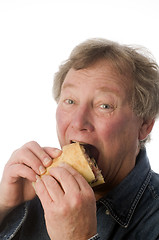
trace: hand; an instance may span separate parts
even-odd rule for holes
[[[45,215],[46,224],[49,236],[53,240],[85,240],[91,237],[96,234],[97,229],[96,210],[96,202],[93,190],[82,176],[70,166],[66,164],[62,164],[60,167],[52,168],[50,171],[50,175],[43,175],[42,178],[38,178],[35,185],[36,192],[40,199],[44,209]]]
[[[35,196],[35,192],[32,186],[32,182],[36,181],[36,175],[40,175],[41,173],[45,172],[45,167],[48,167],[52,163],[52,159],[60,155],[61,151],[56,149],[50,148],[41,148],[38,143],[34,142],[29,142],[14,152],[5,167],[0,185],[0,216],[5,215],[13,208],[25,201],[33,199]]]

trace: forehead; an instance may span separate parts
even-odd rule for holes
[[[132,82],[131,78],[126,76],[126,75],[119,73],[116,68],[112,66],[112,64],[105,60],[101,60],[86,68],[78,70],[71,68],[68,72],[66,76],[62,86],[62,90],[68,88],[73,88],[78,87],[83,83],[84,83],[90,87],[93,86],[98,89],[98,88],[102,90],[111,89],[117,91],[115,92],[126,91],[130,96],[130,91],[132,91]]]

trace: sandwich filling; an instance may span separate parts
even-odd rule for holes
[[[94,146],[86,144],[80,144],[81,150],[82,150],[84,155],[85,155],[86,160],[87,160],[90,167],[93,173],[95,178],[91,183],[92,184],[96,182],[100,179],[102,180],[101,178],[102,174],[101,176],[101,169],[100,171],[96,163],[97,159],[98,159],[99,153],[98,151]]]

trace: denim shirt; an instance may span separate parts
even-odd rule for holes
[[[104,197],[97,201],[97,228],[98,234],[90,239],[109,240],[155,240],[159,239],[159,175],[153,172],[150,167],[149,161],[146,154],[146,150],[142,149],[139,154],[136,161],[136,165],[126,178],[116,187]],[[24,203],[13,211],[5,220],[0,229],[0,239],[9,240],[50,240],[46,228],[43,209],[37,196],[34,200]]]

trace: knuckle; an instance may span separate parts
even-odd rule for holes
[[[46,190],[37,184],[36,185],[36,193],[40,196],[44,196],[45,194],[45,192]]]
[[[30,148],[38,144],[36,141],[31,141],[27,142],[24,146],[25,147]]]
[[[75,194],[72,198],[71,205],[73,209],[77,209],[81,208],[81,207],[83,204],[83,199],[80,193]]]
[[[14,151],[13,152],[10,157],[9,162],[13,160],[19,151],[19,149]]]
[[[62,216],[66,216],[70,211],[70,208],[68,203],[67,202],[63,202],[63,204],[61,204],[60,208],[59,206],[59,211]]]
[[[20,149],[15,149],[17,150],[14,150],[11,156],[15,155],[19,150]]]
[[[18,161],[18,159],[22,161],[26,161],[26,158],[28,157],[26,157],[28,149],[24,147],[22,147],[17,151],[15,152],[15,156],[17,159]]]
[[[65,169],[61,167],[57,167],[53,169],[54,173],[56,174],[57,173],[59,177],[59,179],[63,180],[61,179],[67,179],[67,180],[72,177],[69,172]]]
[[[10,161],[13,162],[21,158],[24,158],[25,154],[26,151],[24,147],[22,147],[18,149],[13,152],[10,158]]]
[[[86,195],[87,199],[91,202],[95,202],[96,201],[95,196],[93,190],[91,188],[92,191],[87,191]]]

